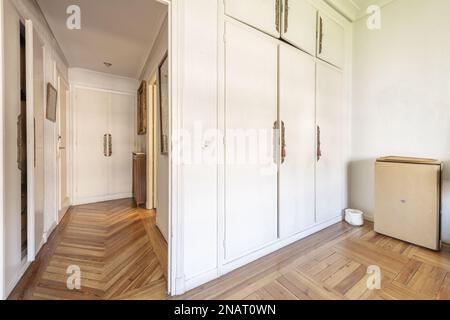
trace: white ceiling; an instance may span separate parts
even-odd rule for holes
[[[378,5],[382,7],[388,4],[394,0],[325,0],[326,2],[339,11],[351,21],[355,21],[361,19],[367,15],[367,8],[371,5]]]
[[[154,0],[36,0],[39,5],[63,52],[71,67],[77,67],[138,79],[167,12],[167,6]],[[69,30],[66,26],[66,21],[69,16],[66,12],[67,7],[71,5],[79,5],[81,10],[81,30]],[[113,65],[108,69],[103,62],[109,62]]]

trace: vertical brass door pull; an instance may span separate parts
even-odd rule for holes
[[[285,0],[284,13],[284,33],[286,33],[288,32],[289,16],[289,0]]]
[[[317,162],[319,162],[322,156],[321,145],[321,131],[320,126],[317,126]]]
[[[112,135],[110,134],[108,134],[108,148],[109,152],[108,153],[108,157],[111,157],[112,155],[113,150],[112,149]]]
[[[323,50],[323,18],[319,16],[319,50],[319,54],[321,54]]]
[[[109,156],[108,155],[107,150],[107,134],[104,134],[103,139],[103,152],[105,157]]]
[[[282,120],[281,123],[281,163],[283,164],[285,161],[287,155],[286,144],[286,131],[285,124]]]
[[[276,31],[279,32],[280,32],[280,24],[281,16],[280,18],[281,11],[280,13],[281,5],[281,0],[276,0],[275,3],[275,15],[276,13],[275,21]]]

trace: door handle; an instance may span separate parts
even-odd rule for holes
[[[279,32],[280,32],[281,12],[280,13],[281,5],[281,0],[276,0],[275,3],[275,11],[276,15],[275,20],[276,31]]]
[[[109,152],[108,153],[108,157],[111,157],[112,155],[112,135],[110,134],[108,134],[108,148]]]
[[[321,145],[321,131],[320,126],[317,126],[317,162],[319,162],[322,156]]]
[[[109,156],[108,155],[107,150],[107,134],[104,134],[103,139],[103,152],[105,157]]]
[[[318,51],[319,49],[319,54],[321,54],[323,50],[323,19],[320,15],[319,18],[319,46]]]
[[[286,134],[285,136],[286,131],[285,124],[282,120],[281,123],[281,163],[283,164],[285,161],[287,155],[286,148]]]
[[[289,0],[285,0],[284,13],[284,33],[286,33],[288,32],[289,14]]]

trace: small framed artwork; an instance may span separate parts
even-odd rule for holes
[[[142,81],[142,82],[138,90],[137,97],[137,134],[140,135],[145,135],[147,132],[147,86],[146,81]]]
[[[57,91],[49,82],[47,85],[47,98],[46,115],[46,119],[52,122],[56,123],[57,111]]]
[[[168,58],[167,53],[161,63],[159,67],[158,74],[158,88],[160,119],[161,154],[167,155],[169,151],[169,77]]]

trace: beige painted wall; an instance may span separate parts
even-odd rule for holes
[[[352,160],[349,166],[349,200],[352,207],[364,210],[369,218],[373,217],[374,205],[374,161],[377,157],[395,155],[437,158],[445,162],[444,175],[442,236],[446,242],[450,242],[450,101],[448,96],[450,91],[450,60],[448,56],[450,49],[450,41],[448,41],[450,0],[396,0],[382,9],[382,29],[377,31],[368,30],[365,19],[356,22],[354,26],[354,53],[352,129]]]

